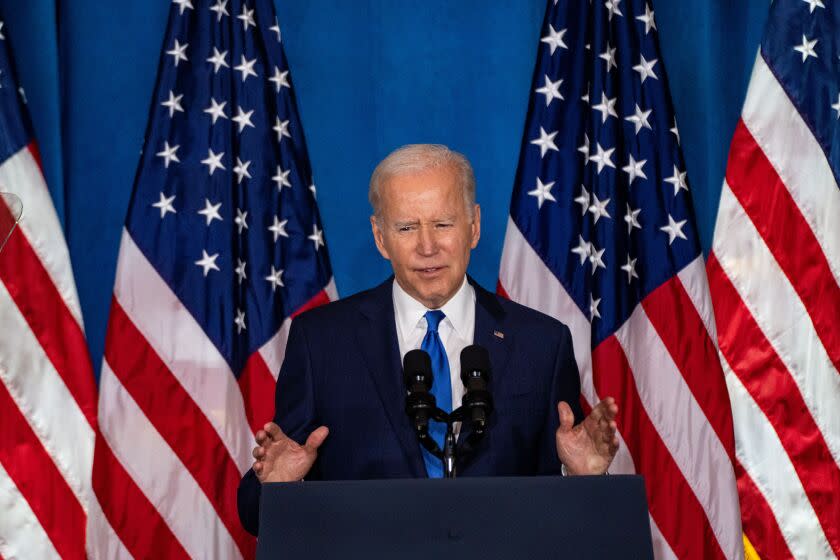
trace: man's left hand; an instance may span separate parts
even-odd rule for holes
[[[619,445],[615,419],[619,408],[612,397],[608,397],[597,404],[589,415],[578,425],[574,427],[574,415],[570,406],[562,400],[558,405],[558,410],[560,425],[556,432],[556,445],[558,456],[569,475],[596,475],[606,473],[608,468],[616,454]]]

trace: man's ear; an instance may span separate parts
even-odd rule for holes
[[[480,238],[481,229],[480,225],[481,217],[480,206],[477,204],[475,204],[474,209],[474,215],[472,225],[472,229],[471,248],[475,248],[477,245]]]
[[[370,216],[370,221],[373,235],[376,246],[383,258],[390,260],[388,252],[385,246],[383,232],[375,215]]]

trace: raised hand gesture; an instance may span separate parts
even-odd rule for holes
[[[589,415],[578,425],[574,427],[574,415],[569,405],[562,401],[558,404],[559,426],[556,432],[556,446],[559,459],[565,466],[567,473],[573,475],[604,474],[614,458],[618,448],[615,419],[619,408],[612,397],[608,397],[597,404]]]
[[[265,425],[263,430],[259,430],[255,437],[257,445],[252,452],[253,456],[256,460],[253,464],[253,469],[260,482],[291,482],[303,479],[309,471],[317,458],[317,451],[328,435],[329,431],[326,426],[319,427],[310,434],[303,446],[299,444],[284,434],[278,425],[273,422],[269,422]]]

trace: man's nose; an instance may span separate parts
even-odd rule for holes
[[[426,256],[434,254],[437,249],[437,243],[434,232],[431,227],[420,227],[419,230],[418,244],[417,249],[420,254]]]

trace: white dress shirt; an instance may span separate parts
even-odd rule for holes
[[[446,315],[438,327],[439,336],[444,346],[449,362],[453,411],[460,406],[465,390],[463,383],[460,378],[460,354],[465,347],[473,343],[475,324],[475,291],[464,277],[462,285],[452,298],[439,309]],[[392,293],[401,362],[407,352],[420,347],[427,330],[426,312],[430,310],[403,290],[395,278]]]

